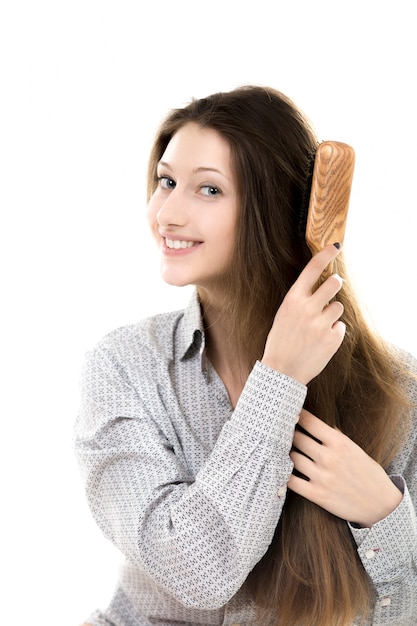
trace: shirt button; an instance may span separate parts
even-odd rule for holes
[[[372,549],[370,549],[366,551],[365,554],[366,559],[370,559],[374,558],[375,554],[375,551]]]
[[[283,497],[285,494],[286,489],[284,485],[278,489],[278,493],[277,494],[279,498]]]
[[[387,597],[382,598],[381,602],[381,606],[384,607],[389,606],[391,603],[391,599],[388,595]]]

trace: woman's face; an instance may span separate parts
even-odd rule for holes
[[[230,145],[216,130],[201,127],[190,121],[174,134],[157,167],[158,185],[148,204],[147,219],[161,252],[161,275],[165,282],[179,286],[191,284],[209,290],[214,281],[226,271],[231,258],[238,213],[238,197],[235,179],[232,169]]]

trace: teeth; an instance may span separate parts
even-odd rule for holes
[[[177,249],[184,248],[188,248],[192,247],[195,243],[196,242],[190,241],[186,241],[176,240],[166,239],[166,244],[168,248]]]

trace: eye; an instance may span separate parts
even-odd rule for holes
[[[172,179],[166,176],[159,176],[157,180],[160,187],[164,189],[174,189],[176,185],[175,181]]]
[[[210,185],[205,185],[201,187],[201,190],[202,194],[211,197],[213,197],[222,193],[220,189],[218,187]]]

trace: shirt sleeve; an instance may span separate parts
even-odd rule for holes
[[[377,595],[373,618],[374,622],[382,625],[395,623],[406,624],[416,623],[417,615],[417,525],[416,510],[404,478],[392,475],[391,479],[403,493],[403,498],[398,507],[388,516],[370,528],[350,528],[358,547],[358,554],[375,588]]]
[[[163,430],[154,413],[170,411],[156,394],[152,402],[146,402],[124,373],[123,366],[105,352],[97,349],[87,357],[82,379],[82,404],[75,428],[75,451],[85,478],[87,498],[94,517],[107,538],[115,544],[131,563],[146,570],[158,584],[184,605],[202,609],[215,609],[225,605],[241,586],[256,563],[266,551],[271,541],[285,501],[286,487],[292,471],[292,464],[289,457],[295,425],[306,395],[306,387],[259,363],[254,366],[231,419],[225,424],[209,458],[195,477],[191,476],[185,460],[176,450],[169,429]]]
[[[417,451],[417,408],[412,411],[409,434],[389,473],[390,478],[403,494],[401,502],[393,512],[370,528],[356,528],[349,524],[350,529],[357,546],[359,557],[374,586],[376,593],[376,600],[372,623],[381,625],[404,624],[417,624]],[[411,402],[417,406],[417,381],[411,377],[409,381],[409,394]],[[413,356],[405,354],[406,370],[417,373],[416,361]]]

